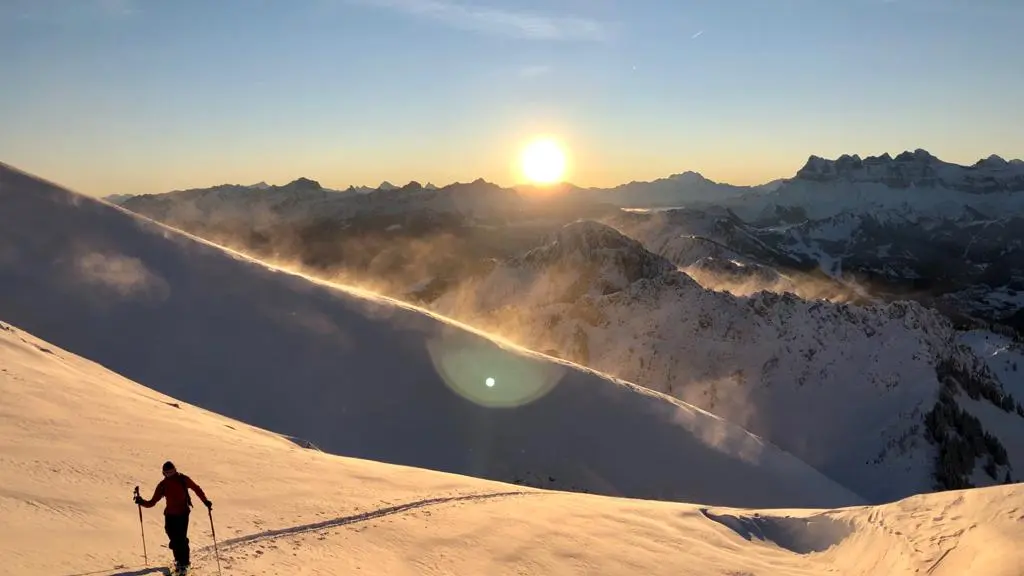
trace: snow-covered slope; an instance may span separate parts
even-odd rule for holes
[[[960,333],[958,339],[960,343],[970,347],[998,378],[1006,391],[1018,398],[1024,398],[1024,347],[1020,342],[1006,336],[983,330]],[[969,413],[982,422],[996,436],[1001,438],[1008,460],[1015,462],[1024,462],[1024,435],[1012,433],[1018,425],[1019,418],[1024,418],[1024,404],[1018,402],[1012,413],[999,410],[981,398],[962,398],[959,403]],[[986,471],[979,470],[974,474],[978,475]]]
[[[1008,336],[984,330],[976,330],[960,333],[959,338],[960,342],[970,347],[978,357],[983,359],[1004,385],[1008,391],[1017,396],[1024,397],[1024,344]]]
[[[671,263],[605,225],[583,221],[565,227],[547,244],[501,265],[431,304],[442,313],[499,332],[531,348],[546,351],[685,400],[742,425],[790,451],[844,485],[874,500],[885,500],[942,487],[960,486],[965,476],[980,484],[993,484],[1024,471],[1024,453],[1007,460],[1000,453],[998,441],[1014,443],[1024,439],[1024,415],[1015,414],[1017,401],[969,349],[958,345],[956,331],[941,315],[909,301],[865,308],[767,293],[744,298],[705,289]],[[935,422],[938,433],[929,435],[927,415],[945,409],[945,387],[954,401],[977,397],[1006,418],[991,446],[954,465],[942,464],[947,422]],[[981,441],[991,419],[984,418],[980,430],[956,428],[968,442]],[[992,477],[973,475],[994,459]],[[959,411],[948,418],[960,422]],[[958,384],[940,385],[953,378]]]
[[[159,508],[144,512],[144,530],[149,566],[144,565],[142,534],[130,493],[137,484],[148,497],[159,478],[159,464],[169,458],[201,485],[212,500],[222,573],[233,576],[372,574],[537,574],[561,576],[576,574],[696,576],[738,574],[886,576],[1016,576],[1024,570],[1024,556],[1018,543],[1024,538],[1024,488],[1020,485],[917,497],[881,507],[828,510],[741,510],[540,491],[464,477],[334,456],[297,446],[295,442],[160,394],[6,324],[0,323],[0,554],[5,576],[88,574],[99,576],[159,575],[169,561]],[[190,535],[196,574],[214,574],[217,568],[207,516],[199,511],[192,516]]]
[[[417,309],[385,299],[325,285],[248,260],[105,203],[83,197],[4,166],[0,171],[0,317],[159,391],[249,423],[307,440],[332,453],[504,480],[617,495],[737,505],[814,505],[858,501],[857,497],[788,454],[720,418],[655,393],[495,341]]]

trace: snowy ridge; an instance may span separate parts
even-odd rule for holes
[[[176,227],[214,229],[221,228],[261,230],[278,226],[315,221],[339,221],[357,218],[420,213],[457,214],[472,217],[488,218],[524,209],[524,202],[515,191],[502,188],[480,179],[470,183],[457,183],[441,188],[413,181],[401,187],[386,182],[376,189],[351,187],[342,193],[322,188],[317,182],[303,178],[285,186],[259,190],[244,186],[226,186],[133,197],[123,203],[124,207],[134,212]]]
[[[1024,537],[1024,491],[1020,485],[915,497],[885,506],[826,510],[749,510],[629,500],[534,490],[465,477],[339,457],[297,447],[291,441],[156,392],[9,325],[0,322],[0,487],[0,551],[6,575],[27,576],[58,574],[155,574],[168,559],[159,510],[146,511],[143,519],[150,566],[144,566],[140,528],[130,494],[136,484],[148,493],[159,478],[159,464],[168,457],[201,485],[213,501],[220,563],[226,575],[247,576],[275,573],[320,576],[364,572],[414,576],[429,571],[454,574],[543,574],[555,576],[600,573],[612,576],[767,573],[792,576],[840,571],[847,575],[1015,576],[1024,570],[1024,556],[1018,544]],[[217,568],[208,525],[197,516],[190,532],[195,573],[213,573]]]
[[[441,187],[412,181],[400,187],[386,181],[377,187],[351,186],[341,193],[331,190],[329,205],[325,206],[322,197],[307,193],[321,190],[319,183],[303,178],[284,186],[270,186],[263,183],[251,186],[223,185],[209,188],[125,197],[117,203],[127,202],[128,209],[164,221],[195,222],[200,216],[195,211],[210,212],[219,217],[222,212],[232,213],[240,209],[250,212],[256,209],[273,210],[277,216],[289,219],[304,216],[352,217],[354,213],[373,211],[395,212],[422,209],[460,212],[476,215],[522,210],[522,196],[540,195],[549,203],[554,195],[574,202],[640,208],[674,207],[692,204],[704,205],[744,195],[772,191],[782,185],[782,179],[759,186],[736,186],[712,181],[695,172],[687,172],[647,182],[632,182],[611,188],[582,188],[569,184],[541,187],[526,185],[513,188],[504,188],[481,179],[466,183],[457,182]],[[255,195],[251,192],[269,192],[265,195]]]
[[[662,395],[499,342],[418,309],[383,298],[312,281],[233,254],[107,204],[74,194],[6,167],[0,170],[0,317],[176,398],[312,443],[327,452],[501,480],[542,479],[543,486],[618,495],[735,505],[802,506],[857,502],[861,499],[790,455],[722,419]],[[730,487],[727,478],[743,479]]]
[[[632,182],[607,189],[594,188],[586,189],[586,193],[595,200],[629,208],[650,208],[679,207],[694,204],[712,203],[772,189],[777,184],[773,182],[760,187],[738,186],[716,182],[706,178],[697,172],[689,171],[648,182]]]
[[[654,213],[619,213],[601,221],[624,234],[640,241],[645,247],[682,267],[691,266],[700,260],[709,257],[730,259],[749,264],[761,260],[799,266],[800,260],[793,258],[773,244],[765,242],[756,230],[728,209],[721,207],[709,207],[700,209],[676,209]]]
[[[974,194],[1024,191],[1024,162],[1019,160],[1008,162],[996,155],[980,160],[972,166],[965,166],[944,162],[922,149],[918,149],[912,152],[906,151],[893,158],[887,153],[877,157],[872,156],[862,159],[857,155],[844,155],[835,160],[828,160],[812,155],[806,164],[796,175],[797,179],[824,182],[828,181],[871,182],[880,183],[893,188],[928,188],[941,187]]]
[[[1024,437],[1024,418],[1013,413],[1016,402],[968,349],[958,345],[956,331],[942,315],[909,301],[863,308],[761,292],[745,298],[704,289],[672,264],[611,229],[589,221],[567,226],[546,246],[500,265],[484,276],[441,297],[431,305],[443,313],[505,335],[529,347],[551,353],[680,398],[740,424],[788,450],[851,489],[874,500],[886,500],[933,489],[936,483],[937,443],[924,432],[925,415],[934,410],[944,384],[938,366],[952,363],[964,391],[972,385],[988,391],[985,400],[1011,418],[1000,439],[1013,443]],[[976,480],[982,484],[998,484],[1010,470],[1024,469],[1024,453],[995,467],[993,477]],[[984,453],[964,464],[974,470],[988,463]]]
[[[772,191],[721,201],[748,222],[767,223],[781,219],[795,221],[802,219],[821,220],[846,212],[867,213],[882,221],[895,220],[915,223],[924,218],[958,219],[969,218],[978,213],[994,219],[1024,208],[1024,161],[1007,162],[995,155],[967,167],[942,161],[924,150],[902,152],[894,158],[888,154],[861,159],[858,155],[844,155],[834,161],[812,156],[796,176]]]

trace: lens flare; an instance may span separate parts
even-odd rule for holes
[[[541,358],[501,346],[494,342],[476,335],[462,334],[456,331],[444,331],[427,342],[427,349],[435,368],[450,389],[476,404],[490,408],[512,408],[530,404],[547,395],[555,387],[565,374],[567,368]],[[502,386],[496,386],[500,378]]]

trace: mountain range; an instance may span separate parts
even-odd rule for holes
[[[1024,258],[1021,216],[1024,205],[1024,162],[991,156],[967,167],[942,161],[923,150],[864,158],[849,154],[832,161],[813,156],[794,177],[757,187],[740,187],[715,183],[691,172],[664,179],[601,190],[562,185],[538,194],[531,188],[505,189],[481,180],[432,190],[415,184],[360,194],[335,193],[305,179],[255,192],[248,186],[225,187],[134,197],[120,203],[126,208],[174,226],[237,244],[239,236],[251,236],[242,244],[282,243],[280,236],[289,236],[288,244],[328,235],[335,244],[341,231],[326,232],[334,222],[345,221],[351,235],[406,227],[420,234],[437,232],[467,234],[465,224],[506,226],[515,219],[519,236],[525,226],[560,225],[579,217],[608,223],[684,268],[700,264],[703,256],[719,254],[746,265],[814,279],[815,284],[863,301],[911,299],[940,310],[959,323],[997,324],[1017,329],[1024,327]],[[331,257],[316,256],[318,266]],[[617,209],[624,206],[633,209],[630,215]]]
[[[992,205],[1014,202],[1017,163],[1005,162],[996,183],[958,176],[926,154],[888,158],[884,182],[813,161],[812,174],[680,209],[628,211],[585,190],[546,197],[478,181],[435,189],[413,186],[355,193],[328,190],[305,178],[286,186],[230,186],[131,198],[114,207],[0,164],[0,445],[0,506],[15,520],[0,528],[0,550],[15,573],[144,573],[123,547],[138,526],[125,493],[164,458],[188,463],[218,502],[222,549],[198,548],[197,565],[263,573],[269,568],[302,572],[312,561],[332,573],[366,569],[425,570],[573,573],[598,567],[604,573],[774,573],[1015,574],[1024,568],[1019,551],[1021,496],[1017,481],[1024,457],[1024,382],[1019,334],[1004,319],[985,320],[974,310],[939,308],[927,293],[909,300],[852,274],[850,249],[892,240],[887,250],[918,266],[911,228],[941,222],[973,232]],[[943,201],[890,200],[887,195],[923,192]],[[866,217],[899,236],[872,240]],[[56,552],[43,543],[79,534]],[[160,533],[154,517],[146,516],[147,534]],[[992,171],[993,161],[965,172]]]

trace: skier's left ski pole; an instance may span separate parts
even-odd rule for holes
[[[208,508],[208,513],[210,521],[211,527],[211,531],[213,539],[214,544],[215,556],[217,563],[218,572],[218,576],[221,574],[221,569],[219,559],[219,555],[215,531],[214,524],[212,516],[212,508]]]
[[[142,539],[144,551],[144,558],[146,566],[148,566],[148,554],[146,549],[146,545],[144,531],[143,517],[141,507],[142,506],[137,504],[138,510],[139,515],[140,527],[142,534]],[[139,491],[139,487],[135,486],[134,494],[136,497],[140,497]]]

